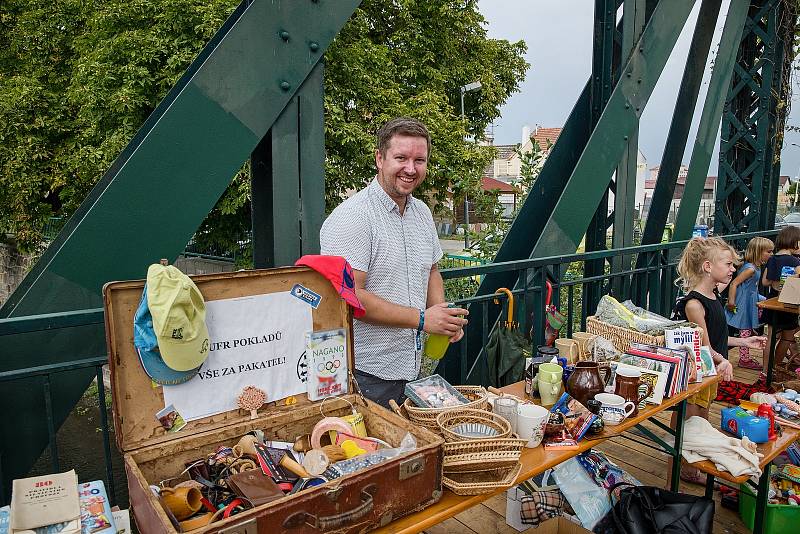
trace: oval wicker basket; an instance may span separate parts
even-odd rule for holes
[[[506,419],[502,417],[483,410],[467,409],[453,409],[442,413],[437,417],[436,421],[442,434],[447,442],[471,441],[480,440],[496,440],[502,438],[508,438],[511,434],[511,425]],[[484,437],[470,437],[454,432],[453,428],[460,425],[475,425],[497,433],[493,435]]]
[[[471,472],[512,467],[519,462],[522,450],[527,442],[523,439],[511,438],[471,440],[452,442],[446,442],[443,446],[443,473],[464,472]]]
[[[441,432],[436,421],[437,416],[442,413],[453,410],[470,409],[485,410],[488,405],[488,394],[486,389],[481,386],[475,386],[467,385],[465,386],[454,386],[456,390],[466,397],[470,402],[466,404],[455,407],[437,408],[424,408],[416,407],[410,399],[406,399],[402,407],[411,422],[424,427],[438,434]]]
[[[512,486],[515,482],[522,468],[521,464],[517,463],[516,465],[509,467],[472,472],[458,473],[449,473],[442,476],[442,484],[454,493],[458,495],[475,495],[487,493],[492,493],[498,490]]]

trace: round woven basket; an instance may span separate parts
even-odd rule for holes
[[[519,462],[522,450],[527,441],[522,439],[512,438],[502,438],[498,439],[488,439],[448,442],[443,445],[443,473],[468,472],[473,472],[511,467]]]
[[[485,388],[481,386],[454,386],[456,390],[466,397],[471,402],[457,407],[433,408],[422,408],[416,407],[410,399],[406,399],[402,406],[410,421],[420,426],[422,426],[436,433],[441,433],[436,421],[437,416],[442,413],[453,410],[470,409],[485,410],[488,405],[488,394]]]
[[[495,440],[509,437],[511,433],[511,425],[505,418],[483,410],[467,409],[454,409],[439,414],[436,420],[441,433],[447,442],[471,441],[480,440]],[[485,437],[473,436],[457,433],[454,429],[463,425],[473,429],[487,431]]]

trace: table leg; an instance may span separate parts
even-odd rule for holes
[[[715,476],[707,472],[706,478],[705,497],[713,499],[713,495]]]
[[[768,495],[770,475],[770,470],[771,462],[763,468],[762,476],[759,479],[755,508],[753,534],[763,534],[764,522],[768,500]]]
[[[769,386],[772,381],[774,364],[775,356],[776,335],[777,331],[772,325],[769,326],[770,334],[770,338],[768,352],[767,370],[766,379],[766,385]]]
[[[686,411],[686,399],[677,404],[677,420],[674,438],[674,453],[672,465],[671,481],[670,490],[674,492],[679,491],[681,463],[682,458],[681,453]]]

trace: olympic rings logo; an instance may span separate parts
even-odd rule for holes
[[[318,365],[318,371],[321,372],[326,371],[331,372],[339,368],[341,364],[341,360],[335,359],[337,360],[331,360],[324,362],[320,362]]]

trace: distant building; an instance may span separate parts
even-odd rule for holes
[[[717,176],[706,176],[704,187],[700,201],[696,223],[701,224],[713,225],[716,197]],[[668,216],[667,223],[673,223],[682,199],[685,188],[688,171],[688,166],[682,165],[679,170],[675,189]],[[647,217],[651,205],[660,167],[656,166],[650,169],[650,176],[645,182],[645,189],[642,214],[643,219]],[[780,191],[785,194],[788,189],[790,181],[788,176],[779,176]]]

